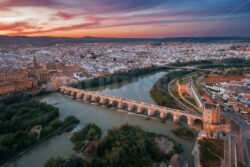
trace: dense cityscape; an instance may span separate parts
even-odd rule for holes
[[[0,90],[3,99],[14,94],[25,92],[32,96],[36,96],[46,92],[54,92],[60,89],[64,94],[68,94],[74,97],[74,92],[68,93],[68,88],[63,86],[86,84],[93,87],[91,83],[96,79],[102,80],[103,77],[110,78],[117,75],[121,77],[126,74],[137,75],[134,71],[140,70],[142,75],[158,71],[171,71],[165,76],[171,80],[171,83],[159,82],[169,86],[168,94],[160,95],[161,91],[161,86],[153,87],[150,92],[157,105],[189,111],[187,116],[170,115],[175,123],[177,121],[182,125],[185,123],[193,129],[186,128],[173,131],[177,136],[187,138],[194,135],[198,129],[195,145],[192,152],[196,162],[198,157],[203,156],[196,145],[205,137],[216,143],[223,141],[233,140],[242,150],[238,149],[239,153],[242,152],[242,155],[232,153],[232,157],[236,157],[242,160],[236,163],[243,163],[245,157],[246,151],[242,142],[246,144],[249,136],[248,128],[250,119],[250,103],[249,99],[250,73],[248,65],[244,66],[249,62],[250,51],[249,42],[229,41],[228,42],[206,43],[176,43],[178,42],[164,43],[147,42],[139,43],[97,43],[62,45],[57,44],[53,46],[39,47],[35,47],[27,46],[23,47],[13,46],[1,49],[1,72],[0,79],[1,83]],[[128,110],[130,112],[136,111],[140,114],[157,117],[156,109],[143,108],[136,105],[137,103],[126,106],[117,99],[117,104],[109,99],[102,99],[100,94],[99,102],[103,105],[109,104],[107,108]],[[190,163],[182,155],[174,154],[169,165],[173,163],[177,165],[182,165]],[[39,124],[32,127],[31,132],[41,136],[44,132],[42,124]],[[98,102],[98,97],[93,97],[92,93],[88,96],[84,96],[84,101]],[[155,139],[160,147],[166,147],[171,150],[168,146],[164,146],[164,143],[172,143],[163,139]],[[229,161],[235,162],[225,154],[224,159],[220,164],[226,166],[230,164]],[[214,164],[216,160],[205,160],[201,158],[200,163]],[[240,133],[241,139],[231,139],[233,133]],[[159,119],[163,121],[168,120],[168,115],[163,116],[159,113]],[[228,149],[232,150],[233,144],[224,145],[224,152]],[[102,81],[98,81],[99,86],[109,84]],[[164,161],[159,164],[156,163],[152,166],[166,165]],[[240,126],[233,125],[230,121],[238,122]],[[110,83],[120,82],[118,78]],[[203,112],[203,119],[199,119],[201,112]],[[221,62],[229,66],[221,67]],[[240,132],[232,129],[241,128]],[[81,98],[80,94],[76,99]],[[215,146],[210,146],[211,150]],[[166,155],[170,152],[166,150]],[[222,154],[217,152],[213,154]]]
[[[91,76],[95,76],[104,73],[111,73],[122,70],[147,67],[152,65],[161,66],[172,63],[181,62],[195,61],[216,59],[237,58],[250,59],[250,50],[249,43],[226,42],[222,43],[197,43],[187,42],[185,43],[130,43],[126,44],[108,43],[85,44],[75,45],[59,45],[44,47],[34,47],[30,46],[22,47],[12,47],[10,48],[2,47],[0,51],[1,55],[1,70],[7,70],[25,67],[29,64],[32,65],[33,56],[35,56],[40,64],[43,64],[53,62],[64,63],[68,65],[76,65],[82,68]]]

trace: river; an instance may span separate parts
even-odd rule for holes
[[[190,141],[184,140],[174,135],[171,130],[175,129],[180,126],[169,121],[165,123],[153,118],[149,120],[142,116],[125,112],[121,112],[97,105],[95,105],[78,101],[57,93],[54,93],[38,97],[39,100],[46,103],[54,105],[60,109],[60,119],[64,119],[67,115],[75,115],[80,121],[79,127],[83,127],[89,123],[96,123],[102,130],[103,134],[105,134],[107,130],[127,123],[132,125],[136,125],[147,131],[166,135],[181,143],[184,149],[184,156],[188,159],[190,166],[193,166],[193,158],[191,154],[194,145],[194,141]],[[58,156],[67,157],[70,155],[74,154],[73,146],[70,140],[71,133],[66,133],[52,137],[39,145],[27,152],[15,161],[11,166],[24,167],[42,167],[49,158]],[[100,87],[94,90],[102,93],[132,99],[144,102],[155,104],[154,100],[150,96],[149,90],[158,79],[167,72],[158,72],[155,73],[134,78],[130,81],[127,82]]]

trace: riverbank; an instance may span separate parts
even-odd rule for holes
[[[151,73],[158,72],[165,69],[164,67],[152,66],[150,67],[138,69],[133,69],[123,72],[116,72],[112,74],[100,76],[101,77],[96,77],[91,79],[85,80],[78,83],[71,84],[70,86],[77,88],[84,89],[94,88],[97,87],[110,85],[119,83],[127,81],[125,82],[127,82],[131,80],[136,77]]]
[[[172,71],[174,72],[170,72],[159,79],[153,86],[150,91],[150,93],[152,97],[158,105],[173,108],[177,108],[181,109],[181,107],[176,103],[175,99],[172,98],[168,89],[168,86],[171,81],[182,76],[184,76],[192,72],[190,71]]]
[[[71,116],[66,117],[63,122],[59,120],[59,110],[55,107],[51,105],[39,102],[29,97],[22,94],[4,98],[0,103],[0,116],[1,120],[0,125],[0,165],[14,160],[25,153],[33,148],[45,140],[56,134],[65,132],[71,129],[78,121],[75,117]]]
[[[106,133],[102,139],[100,139],[100,135],[101,131],[97,125],[93,124],[88,124],[87,126],[78,132],[75,132],[71,138],[71,140],[74,144],[77,151],[84,154],[82,157],[81,161],[91,167],[104,166],[138,166],[139,163],[141,167],[142,166],[150,166],[154,164],[168,164],[173,154],[179,154],[183,152],[183,150],[180,144],[166,136],[147,132],[136,126],[131,126],[127,124],[123,125],[118,128],[112,128]],[[58,159],[51,159],[47,161],[46,166],[55,163],[63,163]],[[78,160],[72,158],[72,162],[77,162]]]
[[[195,139],[197,135],[197,131],[195,134],[195,131],[187,127],[183,126],[181,127],[180,127],[172,131],[175,135],[180,137],[184,139],[191,140]]]

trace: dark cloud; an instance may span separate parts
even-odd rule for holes
[[[65,20],[69,20],[72,19],[77,16],[77,14],[73,14],[60,11],[56,13],[55,16],[58,17],[59,17]]]
[[[50,17],[62,20],[71,20],[78,16],[84,17],[86,23],[81,23],[70,26],[62,26],[55,28],[48,27],[46,30],[38,27],[32,26],[24,22],[20,22],[7,25],[0,25],[0,30],[10,30],[14,33],[19,33],[25,35],[29,35],[47,33],[59,31],[68,31],[94,28],[117,27],[125,26],[150,25],[173,23],[176,24],[180,23],[191,24],[194,22],[208,22],[222,19],[224,20],[228,20],[227,25],[230,25],[230,20],[232,24],[236,22],[235,20],[250,19],[250,0],[10,0],[2,1],[0,0],[0,15],[2,11],[14,10],[15,7],[45,7],[53,9],[56,13]],[[239,27],[243,27],[246,22],[239,22]]]
[[[124,11],[128,11],[141,9],[150,8],[161,4],[163,0],[67,0],[69,1],[63,0],[7,0],[9,1],[0,2],[1,6],[7,7],[28,6],[42,6],[61,9],[65,9],[70,8],[68,9],[77,8],[81,10],[81,9],[86,13],[94,13],[92,12],[98,13],[105,12]]]
[[[160,8],[166,11],[166,14],[176,13],[175,14],[181,13],[188,12],[196,14],[207,15],[220,15],[227,14],[232,11],[239,7],[234,13],[240,14],[243,13],[250,13],[250,0],[7,0],[9,1],[0,2],[0,6],[4,7],[27,6],[39,6],[48,7],[56,9],[60,11],[63,9],[75,9],[79,10],[83,14],[104,14],[117,13],[136,12],[142,10],[157,8]]]
[[[7,7],[16,7],[31,6],[55,6],[60,4],[58,3],[57,3],[52,0],[5,0],[7,1],[0,2],[1,5]]]

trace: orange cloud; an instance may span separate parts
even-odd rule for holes
[[[0,12],[10,11],[10,9],[6,7],[1,7],[0,5]]]
[[[63,26],[55,28],[49,29],[40,29],[33,27],[29,27],[27,24],[27,29],[29,28],[31,31],[25,31],[25,29],[23,27],[19,29],[13,28],[11,28],[15,26],[16,25],[11,25],[4,27],[3,31],[4,30],[14,30],[16,31],[6,34],[11,36],[20,35],[42,35],[46,33],[51,33],[58,32],[62,31],[63,32],[71,31],[81,29],[85,29],[90,28],[98,24],[99,23],[82,23],[84,24],[80,24],[69,26]],[[1,31],[1,27],[0,29]],[[35,30],[33,31],[31,30]]]
[[[33,26],[32,26],[24,22],[15,22],[17,23],[7,24],[9,25],[4,24],[0,24],[0,31],[8,30],[9,31],[14,31],[23,30],[30,29],[34,29],[37,27]]]

